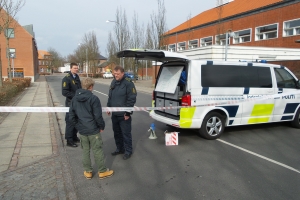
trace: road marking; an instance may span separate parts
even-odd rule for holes
[[[283,167],[296,172],[299,173],[300,173],[300,171],[296,170],[296,169],[284,164],[268,158],[264,156],[258,154],[243,148],[230,143],[220,139],[217,139],[217,141],[221,142],[228,145],[241,150],[248,153],[261,158],[268,161]]]
[[[108,96],[107,94],[100,92],[96,90],[92,90],[95,92],[99,93],[103,95]]]

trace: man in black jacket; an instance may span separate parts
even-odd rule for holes
[[[109,92],[108,99],[107,107],[133,107],[136,101],[136,97],[137,95],[135,87],[133,82],[129,78],[124,75],[124,69],[120,66],[116,66],[114,69],[114,78],[111,84]],[[126,160],[131,157],[133,152],[132,145],[131,124],[132,120],[131,116],[132,112],[126,112],[122,111],[120,112],[113,112],[111,117],[113,126],[114,136],[115,142],[117,149],[111,154],[114,156],[120,154],[124,154],[123,159]],[[110,111],[106,113],[110,116]]]
[[[62,80],[62,95],[66,97],[65,104],[66,107],[69,107],[72,99],[75,95],[76,90],[81,88],[81,82],[77,73],[78,73],[78,65],[75,63],[71,63],[70,66],[70,71]],[[67,141],[67,146],[76,147],[77,147],[77,143],[76,145],[75,143],[80,141],[78,137],[77,136],[77,130],[72,124],[69,120],[69,113],[66,113],[65,120],[66,124],[65,131],[65,138]]]
[[[69,114],[70,120],[73,124],[79,131],[80,135],[80,143],[83,150],[83,158],[84,176],[88,179],[92,179],[92,168],[90,156],[90,149],[92,148],[95,160],[98,167],[98,175],[100,179],[106,178],[112,176],[114,172],[106,168],[104,160],[104,154],[102,149],[103,143],[100,133],[104,131],[105,125],[102,115],[102,110],[101,103],[98,97],[92,94],[94,82],[91,78],[87,78],[83,80],[83,89],[78,89],[75,96],[72,100],[69,110]]]

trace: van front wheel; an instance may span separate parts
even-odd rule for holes
[[[300,109],[299,107],[298,111],[297,111],[293,121],[291,121],[291,125],[295,128],[296,128],[300,129]]]
[[[210,140],[217,139],[223,133],[225,124],[224,119],[224,117],[220,114],[216,112],[211,112],[206,115],[202,123],[202,125],[199,131],[200,135],[205,138]]]

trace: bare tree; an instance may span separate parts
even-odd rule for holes
[[[131,39],[130,48],[136,49],[140,48],[144,46],[144,34],[143,23],[141,26],[139,25],[138,16],[136,12],[134,12],[133,19],[132,18],[133,23],[132,26],[132,30]],[[142,63],[137,61],[137,60],[132,59],[128,59],[128,60],[130,63],[131,61],[130,66],[133,66],[134,77],[138,76],[137,75],[137,72],[139,67],[142,67]],[[136,82],[136,79],[134,79],[134,82]]]
[[[54,48],[50,47],[48,50],[48,52],[49,52],[51,56],[51,60],[50,67],[52,72],[55,70],[53,69],[58,69],[58,67],[62,66],[62,64],[64,60],[62,56],[61,56],[59,52],[57,52]]]
[[[158,6],[158,8],[157,13],[152,13],[151,17],[150,15],[151,21],[151,28],[152,40],[154,49],[159,49],[165,45],[166,43],[165,39],[166,39],[163,35],[166,31],[167,30],[166,19],[166,11],[164,3],[164,0],[157,0]]]
[[[88,74],[91,70],[92,73],[96,73],[96,70],[99,63],[99,59],[100,55],[99,48],[96,35],[94,31],[88,33],[86,33],[83,38],[83,43],[86,48],[86,56],[88,60],[86,60],[89,71]]]
[[[109,62],[119,63],[119,59],[117,58],[116,53],[118,50],[117,44],[113,39],[112,34],[110,31],[108,38],[107,47],[106,49],[108,57]]]
[[[25,4],[25,0],[18,0],[15,2],[12,0],[2,0],[0,8],[1,7],[2,7],[0,19],[0,31],[3,31],[6,41],[6,48],[7,50],[6,55],[8,59],[9,75],[9,79],[11,83],[12,81],[11,65],[10,58],[9,41],[11,37],[15,34],[15,29],[16,25],[18,25],[16,17],[16,15],[21,9]],[[1,73],[1,80],[2,78],[2,72]],[[2,66],[1,69],[2,70]]]

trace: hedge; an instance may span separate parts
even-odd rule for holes
[[[2,83],[3,83],[2,87],[0,87],[0,106],[4,106],[10,103],[14,98],[15,97],[27,87],[29,87],[31,83],[31,78],[12,78],[12,82],[9,81],[9,79],[4,80]]]

